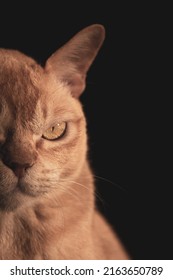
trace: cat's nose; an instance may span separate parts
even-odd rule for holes
[[[4,146],[2,151],[1,152],[1,159],[4,165],[5,165],[12,170],[15,175],[19,178],[23,177],[26,173],[26,171],[30,168],[36,163],[38,155],[37,151],[31,149],[29,145],[28,144],[28,149],[18,149],[15,147],[14,149],[11,145],[10,148],[8,146]]]
[[[8,164],[10,163],[6,164],[12,171],[13,171],[16,176],[16,177],[21,178],[24,176],[28,168],[32,167],[34,165],[32,164],[27,163],[25,164],[20,164],[16,162],[11,162],[13,163]]]

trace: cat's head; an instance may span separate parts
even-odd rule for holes
[[[104,38],[104,28],[100,25],[91,25],[78,33],[62,47],[55,52],[46,62],[44,68],[37,64],[34,60],[23,54],[14,50],[10,50],[0,49],[0,209],[12,210],[33,197],[37,197],[53,190],[63,190],[64,182],[75,178],[80,171],[86,158],[87,142],[84,114],[78,98],[85,88],[87,72],[103,42]]]

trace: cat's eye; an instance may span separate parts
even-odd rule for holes
[[[46,130],[43,134],[42,137],[47,140],[56,140],[60,138],[65,134],[67,126],[67,123],[65,122],[60,122]]]

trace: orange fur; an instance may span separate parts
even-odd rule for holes
[[[95,206],[93,175],[87,159],[87,138],[85,117],[78,98],[84,89],[87,72],[101,46],[104,39],[104,28],[100,25],[93,25],[86,28],[77,34],[68,42],[48,59],[44,67],[39,66],[34,60],[17,51],[0,49],[0,97],[1,101],[0,108],[0,259],[128,259],[128,255],[116,235],[106,221],[98,212]],[[62,138],[52,141],[47,140],[42,137],[45,131],[61,122],[66,122],[68,128]]]

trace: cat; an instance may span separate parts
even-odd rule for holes
[[[81,30],[53,54],[47,60],[44,66],[39,65],[35,60],[17,50],[0,49],[0,256],[0,260],[49,259],[61,260],[112,259],[129,259],[128,253],[117,235],[103,216],[97,210],[94,193],[95,192],[93,172],[88,159],[88,148],[86,120],[79,98],[86,86],[86,74],[101,47],[105,37],[105,29],[103,25],[93,24]]]

